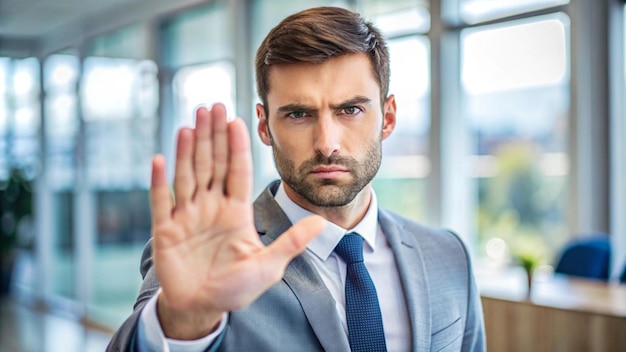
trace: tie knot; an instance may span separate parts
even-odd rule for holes
[[[353,232],[343,236],[341,240],[335,248],[335,252],[348,264],[351,264],[359,262],[363,262],[363,238],[359,235]]]

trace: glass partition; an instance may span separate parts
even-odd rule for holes
[[[150,237],[150,217],[148,191],[150,180],[151,159],[157,150],[159,89],[156,63],[150,59],[152,43],[148,30],[149,26],[134,25],[98,37],[86,45],[88,55],[84,58],[80,88],[82,115],[82,140],[81,153],[87,190],[77,190],[82,205],[94,210],[77,209],[75,215],[85,211],[88,224],[83,225],[87,232],[93,231],[93,237],[87,241],[82,240],[80,246],[91,247],[94,256],[81,258],[90,268],[81,280],[89,280],[88,284],[91,289],[87,293],[87,313],[89,318],[111,327],[119,326],[127,316],[137,296],[142,279],[138,271],[139,259],[145,245]]]
[[[80,71],[78,56],[71,51],[50,55],[44,63],[43,71],[45,96],[44,105],[44,115],[46,152],[45,157],[47,187],[52,191],[52,202],[55,206],[51,210],[53,228],[51,232],[53,236],[50,242],[53,247],[52,272],[52,293],[61,297],[76,299],[76,270],[74,256],[74,231],[72,217],[74,183],[76,182],[76,153],[79,129],[77,94],[77,87]]]

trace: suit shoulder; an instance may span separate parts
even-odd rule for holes
[[[404,233],[409,235],[415,237],[420,246],[427,250],[432,249],[436,251],[454,249],[461,250],[467,255],[467,248],[461,237],[456,233],[448,229],[425,225],[400,214],[394,212],[390,210],[381,208],[379,211],[379,217],[381,222],[392,221],[401,227]]]

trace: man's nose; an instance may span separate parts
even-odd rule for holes
[[[316,128],[314,136],[314,147],[316,152],[326,157],[329,157],[334,154],[339,153],[340,149],[340,136],[341,130],[332,116],[325,115],[321,115],[317,120]]]

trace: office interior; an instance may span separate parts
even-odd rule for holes
[[[156,153],[165,154],[171,176],[176,129],[192,125],[196,106],[224,102],[229,115],[243,117],[251,131],[255,195],[277,176],[270,149],[256,137],[254,54],[265,34],[285,16],[313,5],[339,6],[357,10],[386,34],[391,54],[391,92],[397,97],[398,123],[394,134],[383,143],[383,164],[373,183],[380,204],[424,224],[448,228],[460,235],[469,248],[480,291],[485,298],[487,337],[492,351],[509,350],[502,346],[529,346],[517,350],[554,350],[549,346],[575,341],[580,350],[607,351],[626,346],[625,337],[603,336],[605,330],[626,336],[626,286],[619,280],[626,267],[626,98],[624,1],[612,0],[158,0],[2,0],[0,6],[0,188],[7,190],[11,180],[19,179],[32,212],[19,218],[15,206],[3,201],[3,273],[11,257],[11,279],[0,305],[0,351],[71,351],[102,350],[111,333],[129,316],[140,285],[139,259],[150,234],[148,195],[151,157]],[[571,298],[579,282],[562,281],[550,287],[558,262],[569,243],[602,238],[611,250],[605,277],[590,280],[591,303],[564,306],[558,293]],[[532,305],[591,314],[591,325],[599,335],[582,328],[551,334],[550,312],[532,313]],[[553,303],[533,301],[522,264],[534,267],[533,289],[546,291]],[[517,302],[525,306],[519,312],[506,304]],[[537,318],[544,333],[532,332]]]

